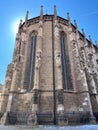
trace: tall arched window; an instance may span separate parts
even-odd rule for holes
[[[30,45],[28,51],[27,59],[26,64],[25,76],[24,83],[24,89],[27,89],[28,91],[32,89],[34,85],[34,77],[35,63],[36,49],[37,34],[35,33],[31,36]]]
[[[67,51],[68,51],[66,41],[66,36],[64,32],[61,32],[60,35],[60,40],[61,54],[62,68],[62,78],[63,82],[62,80],[63,84],[63,88],[67,90],[72,90],[73,89],[71,80],[70,71],[69,59]]]
[[[33,35],[31,39],[31,44],[30,57],[30,61],[29,65],[30,69],[30,78],[29,85],[29,89],[32,89],[34,84],[34,76],[35,62],[36,48],[36,40],[37,36],[35,35]]]

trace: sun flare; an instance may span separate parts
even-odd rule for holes
[[[16,33],[18,32],[18,29],[20,20],[17,20],[13,22],[13,32]]]

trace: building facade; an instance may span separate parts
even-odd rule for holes
[[[16,38],[14,52],[12,62],[8,66],[5,81],[5,85],[2,94],[2,99],[0,108],[1,114],[1,123],[4,124],[30,124],[34,125],[39,124],[52,124],[65,125],[87,123],[96,123],[98,120],[98,66],[98,45],[93,45],[91,37],[90,36],[88,40],[85,36],[84,30],[82,28],[82,33],[78,31],[76,21],[74,21],[74,25],[71,23],[69,13],[67,13],[67,19],[62,18],[57,15],[56,6],[54,6],[54,15],[43,15],[43,6],[41,6],[40,16],[28,20],[28,11],[23,24],[21,19],[20,21],[19,28]]]

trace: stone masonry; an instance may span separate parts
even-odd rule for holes
[[[69,13],[67,13],[67,19],[62,18],[57,15],[56,6],[54,6],[54,15],[43,15],[43,6],[41,6],[40,16],[30,19],[28,17],[29,12],[26,13],[25,22],[20,21],[18,32],[16,35],[15,45],[12,63],[9,64],[7,69],[4,88],[3,88],[1,101],[0,106],[1,124],[27,124],[32,125],[43,124],[51,124],[66,125],[75,124],[94,123],[98,122],[98,44],[94,45],[90,36],[88,40],[86,37],[83,28],[82,32],[78,31],[78,27],[75,19],[74,25],[71,23]]]

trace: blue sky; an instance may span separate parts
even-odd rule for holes
[[[44,7],[44,14],[48,13],[49,14],[53,14],[53,6],[56,5],[57,7],[57,9],[58,15],[64,18],[66,18],[66,13],[69,12],[70,12],[71,20],[72,24],[75,18],[77,21],[78,27],[81,32],[81,28],[84,28],[85,30],[86,35],[87,39],[89,34],[90,36],[91,34],[93,42],[98,41],[98,0],[4,0],[0,2],[0,58],[0,83],[4,84],[4,82],[7,66],[11,61],[12,59],[15,41],[15,25],[19,19],[23,19],[24,20],[27,9],[29,12],[29,18],[31,18],[39,15],[40,10],[40,6],[43,5]]]

